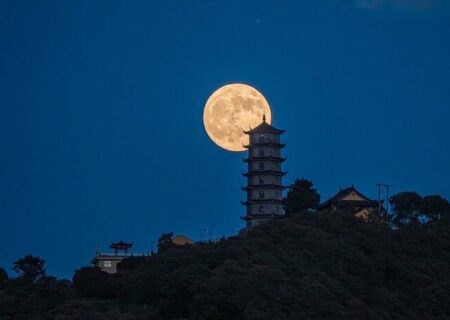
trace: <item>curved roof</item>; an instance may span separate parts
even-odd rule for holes
[[[264,115],[263,118],[263,122],[256,127],[248,131],[244,131],[245,134],[260,133],[274,133],[281,134],[285,132],[285,130],[278,129],[274,127],[267,123],[266,124],[266,119]]]
[[[124,242],[121,240],[120,242],[112,243],[109,246],[114,249],[127,249],[132,247],[133,245],[133,243],[128,243]]]
[[[342,189],[335,195],[326,201],[320,204],[317,208],[320,209],[326,207],[331,204],[344,204],[348,206],[359,207],[367,207],[378,206],[378,201],[372,200],[364,195],[360,192],[353,186],[346,188]],[[352,197],[348,196],[352,195]]]

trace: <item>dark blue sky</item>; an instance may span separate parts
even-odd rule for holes
[[[240,186],[246,183],[241,174],[245,169],[242,153],[230,153],[214,145],[204,131],[202,120],[203,106],[209,95],[221,85],[232,82],[243,82],[254,86],[265,95],[272,107],[275,126],[285,129],[287,184],[297,177],[311,178],[324,199],[353,182],[360,191],[376,198],[375,182],[394,183],[394,191],[413,190],[423,194],[440,194],[450,199],[450,7],[443,2],[422,0],[328,1],[162,1],[11,1],[0,1],[0,265],[9,269],[13,261],[28,253],[45,257],[50,274],[71,278],[74,269],[89,263],[97,244],[104,251],[109,242],[122,239],[135,242],[135,252],[146,251],[162,232],[172,231],[200,240],[206,227],[220,235],[236,233],[244,225],[239,218],[245,212],[239,201],[246,197]]]

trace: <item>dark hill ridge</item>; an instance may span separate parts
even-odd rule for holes
[[[0,319],[194,319],[422,319],[450,319],[450,231],[448,220],[441,220],[424,225],[414,224],[403,226],[395,232],[383,225],[367,224],[344,214],[327,215],[306,213],[291,215],[284,219],[268,222],[249,232],[214,243],[200,243],[184,247],[170,248],[154,257],[126,259],[122,264],[120,274],[109,275],[91,267],[86,267],[76,271],[72,285],[48,277],[35,284],[18,279],[9,280],[0,285]]]
[[[332,216],[304,214],[295,214],[285,219],[265,224],[250,232],[213,244],[199,244],[184,248],[171,249],[118,276],[116,280],[120,284],[119,299],[135,303],[145,303],[152,306],[161,318],[168,319],[184,318],[197,319],[450,319],[450,239],[448,225],[441,221],[424,226],[408,225],[395,232],[384,226],[363,223],[354,218],[343,215]]]

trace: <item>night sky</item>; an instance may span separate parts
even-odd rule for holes
[[[416,190],[423,195],[438,194],[450,199],[450,5],[444,2],[420,0],[336,1],[27,1],[11,0],[0,2],[0,265],[9,270],[13,261],[29,253],[46,258],[48,272],[59,277],[71,278],[75,269],[89,264],[97,245],[106,252],[109,242],[123,240],[135,243],[134,252],[148,252],[161,233],[171,231],[202,241],[207,227],[211,238],[234,234],[245,225],[239,218],[246,212],[242,206],[245,164],[241,161],[245,154],[228,152],[211,143],[204,129],[202,120],[204,103],[213,90],[227,83],[240,82],[252,85],[265,95],[272,108],[274,126],[284,129],[286,184],[298,177],[312,179],[324,201],[340,188],[354,184],[362,192],[373,198],[377,196],[375,182],[395,184],[393,192]]]

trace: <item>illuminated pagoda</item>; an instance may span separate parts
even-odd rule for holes
[[[248,158],[244,160],[248,165],[248,172],[242,174],[247,177],[247,186],[242,188],[247,192],[247,201],[243,202],[247,209],[246,216],[241,218],[246,221],[247,230],[262,222],[278,217],[284,216],[284,211],[282,197],[282,192],[286,188],[282,183],[282,178],[286,173],[281,170],[281,165],[286,159],[281,157],[280,151],[285,145],[280,143],[280,135],[284,133],[284,130],[277,129],[265,122],[267,117],[263,116],[263,122],[255,128],[243,132],[249,136],[249,144],[244,147],[248,149]]]

